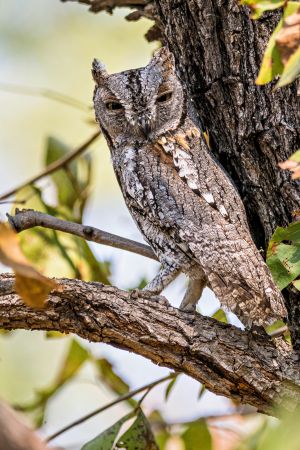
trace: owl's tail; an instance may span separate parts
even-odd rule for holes
[[[266,326],[271,324],[278,320],[282,320],[286,318],[287,314],[283,297],[281,293],[275,284],[267,266],[262,259],[262,266],[255,284],[245,279],[234,279],[220,276],[220,274],[213,273],[208,275],[209,283],[224,308],[236,314],[241,321],[246,327],[251,328],[253,324],[259,326]]]

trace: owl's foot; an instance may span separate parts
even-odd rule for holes
[[[164,296],[155,294],[151,291],[146,289],[133,289],[130,293],[130,298],[132,299],[136,299],[140,297],[144,298],[145,299],[159,303],[165,306],[170,306],[169,302]]]
[[[196,304],[189,304],[182,306],[180,304],[179,310],[186,313],[191,314],[195,314],[196,310]]]
[[[179,309],[187,313],[189,313],[194,314],[196,310],[196,305],[202,294],[202,292],[206,284],[206,281],[204,277],[203,278],[195,279],[189,279],[188,287],[186,291],[183,299],[180,305]]]

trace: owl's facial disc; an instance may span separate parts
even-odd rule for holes
[[[175,73],[173,55],[166,49],[161,49],[144,68],[130,70],[115,74],[109,75],[102,64],[96,60],[93,66],[93,75],[97,85],[94,98],[96,118],[112,139],[120,143],[154,141],[161,135],[168,131],[177,127],[182,117],[184,106],[184,98],[182,86]]]

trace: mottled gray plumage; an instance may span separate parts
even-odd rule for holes
[[[96,117],[105,136],[111,151],[113,166],[126,203],[136,223],[162,264],[161,272],[144,288],[158,295],[181,271],[189,277],[189,286],[180,307],[186,310],[193,310],[206,284],[212,289],[224,307],[236,313],[247,326],[253,323],[258,325],[267,324],[286,315],[283,299],[274,283],[267,267],[250,236],[244,206],[232,183],[210,152],[201,133],[193,121],[186,95],[175,72],[173,55],[164,47],[158,51],[146,67],[109,75],[100,61],[94,60],[92,73],[96,84],[94,99]]]

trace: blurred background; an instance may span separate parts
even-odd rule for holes
[[[151,25],[150,21],[127,22],[124,18],[129,11],[116,9],[113,15],[88,13],[86,7],[75,3],[62,3],[57,0],[27,0],[25,4],[17,0],[0,3],[0,143],[1,161],[0,194],[22,183],[42,170],[46,164],[83,143],[97,130],[92,109],[93,81],[90,73],[91,63],[94,57],[101,59],[111,73],[146,65],[157,45],[146,42],[144,35]],[[117,389],[101,378],[90,361],[82,364],[74,377],[57,389],[38,416],[36,405],[38,393],[43,392],[53,384],[70,350],[71,337],[46,336],[43,332],[17,332],[0,335],[0,397],[12,404],[20,406],[28,412],[32,422],[41,425],[40,434],[47,436],[75,419],[115,398]],[[75,197],[67,175],[62,171],[20,191],[16,199],[26,202],[19,207],[32,207],[61,217],[79,221],[134,240],[143,241],[123,202],[111,165],[109,151],[103,138],[97,140],[71,168],[79,181],[80,195]],[[22,247],[27,256],[48,276],[104,280],[124,289],[141,286],[156,273],[159,264],[145,258],[112,248],[91,244],[84,246],[79,240],[45,231],[30,230],[21,234]],[[207,392],[195,381],[183,375],[178,378],[167,401],[165,397],[166,383],[154,388],[142,403],[146,414],[158,409],[166,422],[175,426],[175,431],[164,448],[168,450],[185,448],[176,435],[176,424],[195,420],[200,417],[228,414],[236,408],[230,401]],[[94,358],[112,364],[114,372],[132,389],[168,374],[169,370],[155,365],[141,357],[101,344],[90,344],[78,339],[79,346],[90,351]],[[112,424],[129,410],[128,404],[122,403],[117,406],[60,436],[52,443],[67,449],[79,449],[82,444]],[[239,440],[257,425],[257,416],[247,420],[241,416],[215,422],[211,428],[214,448],[220,450],[234,448]],[[186,281],[182,275],[163,294],[177,307],[183,295]],[[198,306],[201,313],[211,315],[218,311],[219,303],[207,288]],[[74,106],[49,98],[49,89],[77,99]],[[13,205],[5,203],[0,206],[2,221]],[[239,325],[233,315],[227,315],[227,319]],[[67,249],[67,256],[61,250],[61,246]]]

